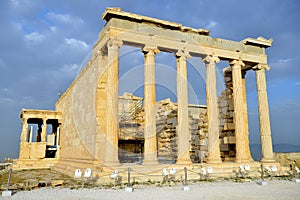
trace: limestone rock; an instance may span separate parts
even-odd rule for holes
[[[64,180],[53,180],[51,183],[52,188],[53,187],[60,186],[64,184]]]

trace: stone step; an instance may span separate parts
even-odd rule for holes
[[[55,164],[58,160],[54,158],[55,159],[20,159],[15,161],[12,166],[13,170],[17,170],[32,169],[48,169]]]

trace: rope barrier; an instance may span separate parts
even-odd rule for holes
[[[262,180],[266,177],[271,177],[271,180],[279,172],[266,169],[267,166],[251,167],[251,170],[244,170],[240,167],[223,167],[221,172],[203,173],[202,169],[205,168],[206,170],[210,166],[206,164],[190,168],[186,168],[176,169],[174,174],[169,173],[169,169],[163,168],[155,170],[150,173],[143,172],[130,168],[130,175],[126,176],[128,174],[129,174],[128,170],[123,170],[118,171],[118,179],[115,179],[115,183],[114,186],[121,184],[127,184],[123,181],[127,180],[128,181],[127,185],[131,186],[137,182],[139,182],[142,184],[148,182],[142,180],[161,177],[162,179],[161,183],[163,184],[171,181],[175,182],[180,181],[186,184],[187,181],[196,180],[208,180],[208,178],[224,178],[216,175],[220,174],[224,174],[226,170],[228,170],[227,174],[231,173],[238,178],[246,178],[251,177],[251,174],[256,173],[260,173]],[[94,183],[99,180],[108,178],[113,180],[114,178],[111,177],[112,173],[110,171],[105,173],[97,174],[96,177],[84,178],[61,177],[57,178],[50,178],[46,181],[50,182],[55,180],[72,181],[82,183]],[[9,186],[16,185],[26,181],[28,182],[30,180],[24,180],[20,181],[12,179]],[[195,175],[199,176],[199,179],[188,178],[189,175]],[[35,181],[44,181],[43,178],[45,177],[40,177]],[[4,186],[7,182],[0,182],[0,185]],[[163,173],[163,169],[167,170],[167,175]],[[133,179],[132,184],[127,178]],[[291,177],[294,173],[290,173]],[[6,171],[3,175],[8,173]],[[123,176],[126,179],[122,179]]]

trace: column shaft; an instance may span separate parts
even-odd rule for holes
[[[191,56],[186,52],[180,51],[179,50],[176,54],[177,68],[177,97],[178,111],[177,116],[178,124],[177,128],[178,146],[178,153],[177,164],[191,164],[190,153],[189,155],[190,145],[190,132],[189,128],[188,107],[188,88],[187,77],[186,58]]]
[[[107,77],[108,75],[107,84],[107,122],[106,131],[107,129],[106,136],[106,145],[104,159],[104,163],[111,165],[119,165],[118,154],[118,76],[119,64],[118,60],[119,56],[119,48],[122,44],[122,41],[116,40],[110,40],[107,46],[108,50],[107,63],[108,68],[107,69]]]
[[[245,109],[244,94],[243,96],[244,91],[242,81],[242,76],[241,67],[245,65],[242,61],[236,60],[235,60],[230,63],[232,66],[232,73],[233,89],[234,111],[235,136],[236,138],[236,162],[248,162],[249,160],[249,155],[247,155],[247,147],[249,147],[248,136],[247,125],[245,125],[246,120],[245,117]]]
[[[271,131],[269,113],[268,98],[266,88],[266,84],[265,67],[263,66],[258,66],[256,70],[256,80],[258,100],[259,121],[260,125],[260,131],[262,150],[262,158],[261,162],[275,162],[273,153],[272,142]]]
[[[207,56],[201,61],[204,61],[206,65],[206,100],[207,106],[208,128],[208,162],[211,163],[217,163],[221,162],[220,154],[219,139],[219,117],[217,100],[216,83],[216,62],[220,62],[218,58],[213,56]]]
[[[47,119],[43,119],[43,123],[41,135],[41,142],[46,142],[47,138],[47,122],[46,124]]]
[[[156,98],[155,75],[155,54],[159,52],[158,48],[145,46],[143,49],[144,55],[144,109],[145,113],[144,132],[144,136],[145,140],[144,145],[144,155],[143,164],[150,165],[157,164],[157,148],[156,125]]]
[[[243,71],[242,74],[242,80],[243,98],[243,110],[245,131],[245,143],[246,143],[245,147],[245,151],[247,158],[248,156],[249,161],[253,161],[251,154],[249,140],[249,132],[248,117],[247,104],[246,87],[246,81],[245,79],[246,71]]]
[[[33,127],[31,126],[30,125],[29,138],[28,142],[31,143],[32,141],[33,131]]]

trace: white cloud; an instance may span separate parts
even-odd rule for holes
[[[2,88],[1,91],[0,89],[1,93],[7,93],[5,94],[10,93],[11,93],[11,90],[5,87],[6,88]]]
[[[66,77],[71,77],[72,79],[76,77],[79,72],[80,70],[81,72],[81,68],[79,64],[73,63],[75,64],[64,64],[60,69],[58,72],[59,72],[59,75],[63,75],[64,77],[68,76]]]
[[[14,14],[17,15],[20,13],[32,12],[33,10],[31,9],[35,8],[38,4],[32,2],[34,1],[28,0],[10,0],[9,2],[11,6],[14,10]]]
[[[300,82],[298,82],[297,81],[296,86],[300,86]]]
[[[213,21],[211,21],[206,27],[207,29],[211,29],[215,27],[217,24],[217,22]]]
[[[50,29],[50,31],[54,32],[58,29],[54,26],[51,26]]]
[[[11,4],[16,7],[18,7],[20,4],[21,3],[17,0],[10,0]]]
[[[62,71],[65,72],[73,72],[78,70],[79,66],[78,64],[68,64],[70,65],[66,64],[64,66],[63,64]]]
[[[79,49],[83,49],[85,50],[89,48],[89,46],[86,42],[79,40],[78,40],[74,38],[65,38],[64,43],[65,45],[70,46],[73,48]]]
[[[37,32],[32,32],[32,33],[25,35],[25,40],[29,42],[39,43],[40,42],[44,39],[45,36]]]
[[[68,23],[72,24],[77,23],[75,24],[82,23],[83,23],[83,20],[81,18],[72,16],[68,14],[60,14],[52,12],[48,12],[50,13],[47,13],[46,17],[50,20],[57,21],[55,22],[62,23]]]
[[[3,104],[15,104],[16,102],[14,99],[6,97],[0,97],[0,102]]]
[[[293,60],[291,59],[293,58],[289,58],[285,59],[279,59],[278,62],[281,63],[287,63]]]

